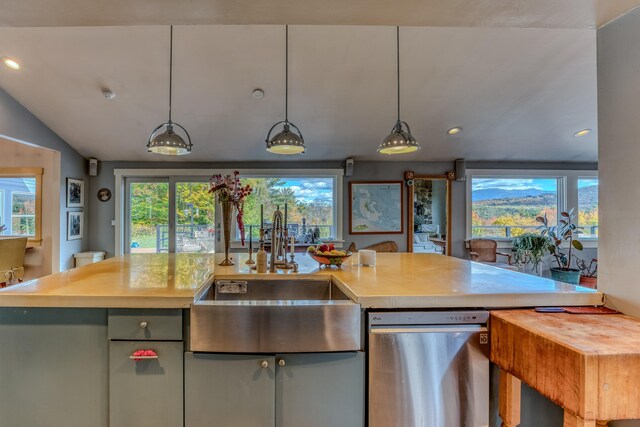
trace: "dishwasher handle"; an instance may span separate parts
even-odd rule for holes
[[[481,325],[475,325],[471,324],[469,325],[395,325],[391,326],[379,325],[371,325],[369,332],[372,334],[384,334],[407,333],[476,333],[488,332],[487,326]]]

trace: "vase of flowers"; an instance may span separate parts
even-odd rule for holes
[[[252,193],[252,188],[248,185],[243,186],[240,180],[239,171],[234,171],[233,175],[213,175],[211,179],[210,188],[209,192],[214,194],[222,209],[225,258],[219,265],[224,266],[235,265],[229,258],[229,246],[231,231],[231,221],[233,209],[237,212],[236,218],[240,234],[242,244],[244,247],[244,224],[243,220],[244,208],[244,199]]]

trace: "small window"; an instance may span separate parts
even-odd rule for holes
[[[582,229],[582,238],[598,238],[598,178],[578,178],[578,224]]]
[[[330,238],[335,239],[339,238],[336,227],[337,222],[336,215],[336,177],[288,177],[251,177],[242,179],[242,183],[251,185],[254,194],[246,200],[244,208],[244,214],[245,230],[248,235],[250,225],[253,226],[253,237],[257,239],[259,233],[260,219],[260,206],[264,205],[264,223],[271,223],[271,216],[278,206],[283,211],[286,202],[288,210],[288,226],[290,235],[301,236],[317,228],[321,238],[326,239]]]
[[[557,223],[558,201],[558,178],[523,178],[499,177],[472,177],[471,190],[471,229],[473,238],[512,238],[528,232],[536,233],[540,224],[536,222],[536,217],[546,215],[552,224]]]
[[[4,226],[4,230],[1,234],[5,236],[21,236],[28,237],[31,242],[38,242],[42,239],[40,227],[41,221],[40,215],[41,211],[41,187],[42,169],[0,168],[0,226]]]

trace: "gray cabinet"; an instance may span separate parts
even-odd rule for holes
[[[183,342],[133,341],[111,341],[109,345],[110,368],[109,373],[110,386],[109,393],[109,409],[110,427],[174,427],[183,425]],[[158,354],[158,359],[135,360],[130,357],[138,349],[152,349]]]
[[[278,363],[276,379],[276,427],[353,427],[364,426],[365,400],[365,373],[364,352],[351,352],[349,353],[319,353],[278,355],[276,362]]]
[[[185,427],[235,427],[239,426],[256,427],[274,427],[275,407],[274,401],[275,393],[274,381],[275,377],[275,356],[198,353],[186,352],[185,357]]]
[[[365,399],[365,365],[363,352],[323,353],[273,355],[243,355],[229,354],[185,353],[185,427],[202,427],[206,426],[227,427],[247,426],[256,427],[364,427]]]

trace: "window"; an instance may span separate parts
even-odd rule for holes
[[[598,179],[596,171],[501,170],[468,170],[467,175],[467,239],[476,238],[487,238],[506,241],[528,232],[538,233],[540,224],[536,222],[536,217],[546,215],[552,224],[557,224],[559,212],[574,210],[577,225],[581,227],[584,234],[580,238],[594,242],[586,244],[597,247],[598,225]],[[502,247],[508,247],[508,243],[501,243]]]
[[[220,209],[216,209],[214,198],[209,192],[209,179],[214,174],[231,174],[233,170],[187,169],[116,169],[115,198],[117,219],[115,228],[117,253],[215,252],[221,250],[223,243],[218,234],[221,222]],[[250,184],[255,190],[254,194],[246,200],[244,216],[247,234],[252,224],[254,240],[258,238],[260,219],[260,205],[264,206],[264,222],[270,224],[274,210],[279,204],[282,211],[287,202],[290,232],[302,237],[305,231],[318,227],[321,237],[340,241],[342,237],[342,170],[324,169],[286,170],[239,170],[243,181]],[[239,248],[239,233],[235,226],[236,232],[232,239],[232,247]]]
[[[578,199],[578,224],[582,229],[582,238],[598,238],[598,178],[578,178],[578,189],[577,193]]]
[[[194,182],[188,179],[170,177],[158,178],[136,178],[127,179],[127,252],[134,253],[199,252],[215,253],[215,207],[213,196],[208,192],[209,185],[205,178]]]
[[[536,217],[546,215],[552,224],[557,223],[558,201],[558,178],[522,178],[500,177],[472,177],[472,208],[471,212],[472,228],[472,237],[509,238],[518,236],[527,232],[536,232],[540,224],[536,222]]]
[[[33,243],[38,243],[41,239],[40,221],[41,205],[41,188],[42,168],[0,168],[0,226],[4,226],[5,230],[1,234],[5,236],[26,236]]]
[[[270,225],[273,212],[279,207],[284,213],[284,205],[287,204],[288,214],[288,227],[290,235],[303,236],[318,228],[321,238],[329,238],[336,239],[337,234],[335,216],[336,208],[335,195],[335,177],[314,177],[272,176],[270,177],[251,177],[242,179],[242,183],[251,185],[254,191],[245,203],[244,216],[246,232],[249,233],[249,226],[253,226],[253,238],[259,237],[260,215],[260,205],[264,207],[265,223]]]

